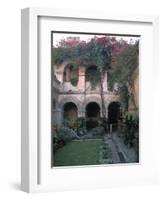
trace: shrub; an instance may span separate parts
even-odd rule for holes
[[[81,123],[80,119],[67,119],[65,120],[64,121],[64,126],[70,128],[68,129],[72,129],[72,130],[76,131],[81,127]]]
[[[81,137],[87,134],[86,128],[84,127],[80,128],[77,130],[77,134],[80,138]]]
[[[107,151],[103,151],[103,157],[104,159],[108,159],[109,157],[109,152]]]
[[[91,132],[92,136],[103,136],[105,132],[104,128],[99,126],[100,127],[98,127],[91,129],[90,134]]]
[[[112,152],[108,144],[104,143],[101,147],[100,149],[99,162],[102,164],[112,164],[113,162]]]
[[[81,117],[82,118],[72,119],[68,119],[64,120],[64,126],[69,128],[70,129],[74,130],[77,134],[78,136],[82,136],[86,134],[87,133],[86,126],[85,118]]]
[[[134,145],[135,139],[139,140],[138,136],[137,132],[138,134],[139,126],[139,120],[138,116],[134,116],[130,114],[127,114],[125,118],[124,125],[125,123],[125,127],[123,128],[124,142],[126,144],[131,147],[135,146]]]
[[[84,127],[85,129],[86,125],[86,119],[83,117],[79,117],[77,120],[80,125],[79,127],[82,128]]]
[[[63,126],[64,127],[61,127],[58,133],[58,137],[60,141],[61,140],[65,142],[66,143],[72,141],[74,139],[78,138],[78,137],[75,131],[67,127]]]
[[[53,151],[54,153],[61,147],[65,144],[65,142],[57,136],[53,137]]]

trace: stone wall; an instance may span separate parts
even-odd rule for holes
[[[91,89],[90,82],[85,80],[85,75],[86,71],[84,66],[80,66],[78,72],[78,82],[76,87],[72,85],[70,81],[64,81],[64,70],[66,66],[67,66],[69,62],[65,62],[59,66],[54,66],[55,75],[60,84],[59,90],[57,90],[57,95],[53,95],[54,100],[55,99],[56,103],[56,107],[54,110],[54,125],[58,125],[59,126],[62,124],[63,118],[64,105],[71,102],[75,104],[77,106],[78,116],[79,117],[86,117],[86,106],[90,103],[94,102],[98,104],[100,108],[100,115],[102,118],[102,111],[100,89],[100,85],[98,84],[94,90]],[[107,84],[107,73],[105,73],[105,75],[103,85],[103,89],[104,93],[103,98],[104,96],[104,102],[107,113],[108,111],[108,107],[110,103],[115,101],[119,101],[119,97],[113,92],[108,91]]]

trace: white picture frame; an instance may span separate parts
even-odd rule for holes
[[[103,188],[127,185],[134,185],[153,184],[158,182],[158,157],[157,152],[159,151],[157,143],[159,143],[158,135],[158,131],[154,132],[157,128],[157,123],[154,117],[149,118],[148,111],[150,105],[151,112],[154,116],[154,103],[158,97],[157,90],[155,90],[155,96],[149,99],[150,94],[149,87],[152,91],[153,85],[157,85],[158,57],[158,16],[144,16],[98,12],[73,10],[59,10],[43,8],[26,8],[22,10],[21,32],[22,50],[21,48],[22,57],[21,61],[22,71],[21,75],[22,79],[21,85],[22,99],[21,148],[21,186],[22,190],[27,192],[48,191],[53,191],[77,189],[88,189]],[[49,147],[50,135],[46,139],[46,135],[41,133],[42,128],[48,132],[49,130],[50,119],[44,123],[41,115],[50,113],[50,106],[45,112],[45,104],[50,104],[50,91],[46,94],[47,98],[43,99],[44,98],[41,94],[48,90],[50,82],[50,71],[45,70],[43,79],[40,72],[41,62],[48,62],[49,57],[45,56],[45,60],[39,60],[39,54],[45,52],[39,49],[43,46],[48,52],[50,38],[46,41],[46,36],[47,30],[53,30],[53,26],[57,25],[59,30],[60,26],[53,21],[53,19],[61,20],[61,25],[65,20],[68,25],[65,29],[75,30],[75,22],[96,24],[113,22],[125,24],[130,28],[125,32],[133,33],[138,29],[137,33],[144,34],[144,41],[142,49],[146,51],[140,59],[141,67],[140,85],[144,84],[141,94],[141,144],[142,156],[139,164],[122,166],[124,165],[94,167],[75,167],[51,170],[48,158],[51,152]],[[149,66],[148,77],[144,75],[147,71],[146,63]],[[96,30],[90,26],[87,31]],[[137,24],[136,28],[132,28],[132,24]],[[39,31],[43,32],[40,40]],[[147,131],[150,136],[147,142]],[[116,30],[123,31],[123,28],[114,29]],[[147,47],[147,42],[152,42]],[[43,125],[40,126],[40,119]],[[146,126],[150,124],[150,129]],[[45,19],[43,22],[39,19]],[[149,148],[151,144],[153,148]],[[40,41],[43,41],[40,46]],[[154,82],[152,86],[151,81]],[[149,61],[147,58],[150,56]]]

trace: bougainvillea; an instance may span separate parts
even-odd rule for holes
[[[123,39],[117,40],[116,37],[102,36],[94,36],[91,40],[87,41],[83,41],[76,37],[73,37],[61,40],[56,47],[53,47],[53,63],[56,64],[60,64],[64,61],[66,60],[70,60],[78,65],[83,65],[86,67],[90,65],[95,65],[99,67],[103,70],[104,69],[110,69],[114,63],[115,60],[119,53],[126,50],[127,48],[131,46],[131,45],[124,40]]]
[[[138,69],[139,48],[139,44],[137,41],[134,45],[130,45],[124,46],[116,56],[115,54],[115,58],[113,63],[112,61],[112,70],[109,71],[108,78],[108,86],[111,88],[109,89],[113,88],[114,84],[114,83],[118,83],[118,91],[117,91],[121,98],[121,102],[122,101],[125,108],[127,111],[128,106],[128,102],[129,98],[132,100],[134,105],[136,105],[134,101],[133,95],[132,92],[133,82],[135,78],[134,76],[134,72]]]
[[[113,46],[116,41],[115,40],[107,36],[103,36],[105,37],[93,37],[90,41],[86,42],[79,39],[78,40],[74,38],[69,39],[60,41],[60,42],[57,47],[53,47],[53,61],[55,64],[59,64],[63,62],[65,60],[69,60],[74,61],[79,65],[83,65],[87,67],[88,66],[93,64],[97,66],[100,66],[100,68],[107,68],[111,67],[111,53]]]

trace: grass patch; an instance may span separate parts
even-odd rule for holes
[[[65,166],[82,165],[91,165],[100,164],[99,161],[99,157],[100,145],[102,144],[102,140],[89,140],[85,141],[73,141],[69,143],[61,148],[55,153],[54,158],[53,166]]]

